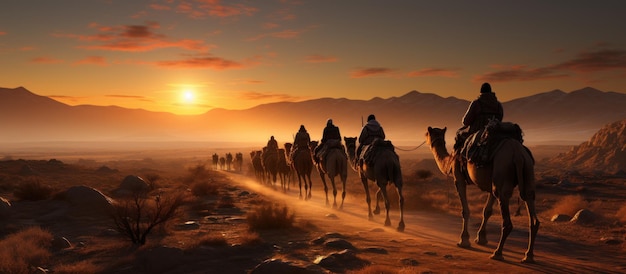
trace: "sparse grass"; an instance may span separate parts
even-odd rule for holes
[[[199,181],[192,183],[191,187],[191,191],[194,196],[200,197],[213,195],[217,195],[219,193],[218,188],[219,187],[210,180],[202,180],[204,181]]]
[[[0,241],[0,273],[31,273],[31,267],[37,267],[42,266],[49,261],[51,254],[49,250],[53,237],[51,233],[38,227],[31,227],[11,235]]]
[[[253,209],[247,213],[247,219],[249,226],[250,230],[282,229],[285,229],[293,227],[295,219],[295,214],[290,212],[286,205],[281,207],[280,206],[270,203],[259,206]]]
[[[228,194],[226,195],[221,196],[217,204],[217,208],[231,208],[235,207],[234,203],[234,199],[229,195]]]
[[[47,199],[51,197],[54,191],[53,187],[49,185],[44,184],[38,179],[28,179],[28,180],[21,182],[15,189],[13,194],[17,199],[22,200],[27,200],[34,201],[43,200]]]

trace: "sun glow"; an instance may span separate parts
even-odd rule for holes
[[[193,90],[191,89],[184,89],[182,93],[182,101],[187,104],[191,104],[194,103],[195,99],[195,94]]]

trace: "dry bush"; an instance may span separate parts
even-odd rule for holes
[[[626,205],[624,205],[617,211],[616,216],[619,221],[623,223],[626,223]]]
[[[189,174],[185,177],[184,181],[188,184],[190,184],[197,181],[205,181],[209,180],[211,176],[210,171],[204,164],[199,164],[193,167],[189,168],[188,167]]]
[[[226,194],[226,195],[220,197],[220,198],[217,204],[217,208],[233,208],[235,207],[234,200],[230,195]]]
[[[192,183],[191,187],[191,191],[194,196],[201,197],[205,196],[216,195],[219,193],[218,188],[219,187],[210,180],[202,180],[204,181],[200,181]]]
[[[30,273],[31,268],[41,266],[45,264],[49,261],[51,254],[49,250],[54,236],[49,232],[38,227],[31,227],[10,235],[0,241],[0,273]]]
[[[95,265],[91,261],[85,260],[87,261],[81,261],[69,264],[62,264],[54,267],[54,274],[73,274],[94,273],[98,273],[103,272],[101,268]]]
[[[247,219],[250,230],[280,229],[292,228],[295,220],[295,214],[290,212],[287,206],[280,206],[269,203],[257,207],[253,209],[247,213]]]
[[[50,198],[55,190],[49,185],[43,184],[40,180],[36,179],[30,179],[25,181],[24,181],[18,185],[15,189],[13,194],[17,199],[22,200],[28,200],[33,201],[44,200]]]
[[[589,206],[588,202],[584,200],[582,196],[578,195],[570,195],[564,197],[553,206],[552,210],[553,214],[563,214],[573,216],[580,210],[586,208]]]
[[[138,191],[126,199],[120,201],[115,207],[115,211],[112,217],[118,231],[129,238],[135,245],[144,245],[148,236],[156,226],[165,227],[169,221],[175,218],[180,213],[178,209],[182,204],[183,198],[182,194],[177,193],[166,195],[158,195],[154,197],[148,197],[145,192]]]

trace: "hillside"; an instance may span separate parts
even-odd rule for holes
[[[626,171],[626,120],[622,120],[606,125],[598,131],[587,141],[577,146],[572,148],[569,152],[561,154],[550,160],[550,163],[563,167],[567,170],[588,171],[599,171],[609,173],[617,173]]]
[[[455,97],[444,98],[435,94],[412,91],[402,96],[385,98],[376,97],[369,100],[355,100],[343,98],[321,98],[298,102],[281,102],[266,104],[242,110],[213,109],[201,115],[189,116],[179,116],[169,113],[155,112],[139,109],[128,109],[115,106],[96,106],[88,105],[70,106],[21,88],[0,88],[0,122],[3,126],[0,136],[0,142],[48,142],[52,141],[127,142],[165,141],[170,142],[193,141],[224,141],[262,144],[273,134],[279,142],[290,142],[301,124],[305,125],[313,139],[319,139],[326,120],[331,117],[339,127],[343,136],[355,136],[359,134],[363,118],[374,113],[385,129],[388,139],[399,145],[414,146],[423,141],[423,134],[428,126],[446,127],[456,131],[469,102]],[[562,144],[577,144],[587,139],[603,125],[626,117],[626,94],[600,91],[592,88],[585,88],[568,93],[557,90],[504,102],[505,120],[518,123],[524,129],[526,142],[530,144],[546,142]]]

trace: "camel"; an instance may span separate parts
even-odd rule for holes
[[[240,172],[242,171],[243,163],[243,154],[241,152],[237,152],[239,153],[236,153],[235,158],[234,165],[235,163],[235,169]]]
[[[219,169],[218,168],[219,159],[219,155],[216,153],[212,155],[212,161],[214,169],[215,170]]]
[[[284,193],[285,192],[289,189],[288,181],[291,169],[291,168],[287,162],[286,157],[285,149],[279,149],[278,152],[278,158],[277,169],[281,184],[281,187]]]
[[[225,168],[226,161],[225,157],[219,157],[219,160],[220,170],[224,170]]]
[[[294,174],[295,176],[295,171],[291,162],[291,158],[290,157],[293,144],[288,142],[284,144],[284,146],[286,157],[287,162],[290,168],[288,179],[289,184],[288,185],[288,186],[295,181]]]
[[[371,207],[371,202],[368,181],[375,181],[378,188],[376,195],[376,206],[373,214],[380,214],[379,200],[384,199],[386,210],[386,217],[384,225],[389,227],[391,224],[389,214],[390,203],[388,198],[388,194],[386,188],[389,183],[394,183],[399,197],[400,219],[397,229],[400,232],[404,231],[405,226],[403,218],[403,214],[404,198],[402,192],[403,183],[400,164],[398,156],[392,149],[386,148],[380,148],[373,165],[369,166],[365,162],[355,165],[358,159],[356,155],[356,137],[344,137],[348,155],[354,169],[359,175],[365,190],[366,197],[366,201],[368,205],[368,217],[371,221],[373,217]]]
[[[262,182],[262,181],[264,177],[264,172],[262,163],[262,159],[261,157],[262,151],[258,150],[259,151],[253,151],[249,154],[251,154],[251,159],[253,167],[257,181]]]
[[[320,162],[315,164],[319,173],[324,186],[324,190],[326,194],[326,205],[329,206],[328,189],[325,177],[328,176],[332,185],[333,191],[333,208],[337,208],[337,203],[336,198],[337,194],[337,190],[334,177],[339,176],[342,182],[342,200],[339,209],[343,209],[344,200],[346,195],[347,167],[347,157],[342,145],[330,148],[329,147],[324,159],[320,159]],[[314,151],[317,146],[318,142],[314,141],[311,146],[311,150]]]
[[[262,163],[264,171],[264,182],[267,182],[269,184],[275,184],[277,180],[278,164],[278,151],[269,149],[264,146],[262,156]]]
[[[233,156],[230,152],[226,154],[226,168],[229,172],[231,169],[231,165],[233,161]]]
[[[312,197],[312,186],[311,175],[313,163],[311,152],[309,146],[304,148],[297,148],[294,152],[292,161],[292,165],[298,179],[300,191],[299,198],[307,200]],[[302,181],[304,181],[305,192],[303,197],[302,190]]]
[[[500,142],[491,159],[490,164],[482,167],[478,167],[472,163],[465,161],[455,154],[450,155],[446,148],[445,135],[446,129],[428,127],[426,135],[426,141],[430,146],[436,162],[442,173],[453,177],[462,207],[463,224],[460,241],[457,246],[468,249],[471,245],[469,239],[468,226],[470,214],[466,193],[466,185],[475,183],[482,191],[491,192],[483,210],[483,219],[477,234],[476,243],[480,245],[487,245],[486,223],[492,214],[492,209],[495,199],[499,200],[502,218],[502,229],[498,245],[490,258],[497,260],[504,260],[503,249],[505,242],[513,227],[510,217],[509,202],[516,184],[519,188],[520,197],[525,201],[529,219],[529,235],[528,248],[522,261],[524,263],[534,262],[534,244],[540,223],[537,217],[534,201],[535,197],[534,166],[534,160],[529,150],[523,146],[520,141],[510,138],[504,139]]]

